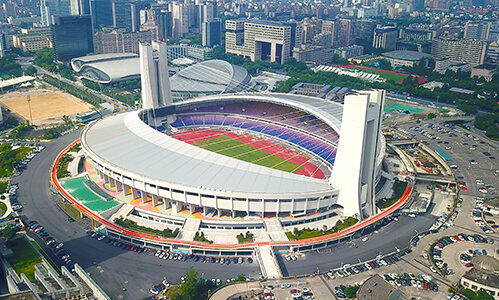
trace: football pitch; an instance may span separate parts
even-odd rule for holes
[[[226,136],[221,136],[210,139],[194,143],[192,144],[204,149],[244,161],[271,168],[293,173],[301,170],[304,168],[299,165],[289,161],[270,153],[237,140]]]

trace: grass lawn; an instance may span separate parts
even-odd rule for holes
[[[7,261],[16,272],[19,276],[22,272],[26,275],[29,280],[35,280],[34,275],[35,265],[36,265],[42,262],[42,260],[35,251],[30,245],[26,239],[21,237],[21,238],[12,239],[6,243],[7,247],[11,249],[14,253],[14,255],[8,258]]]
[[[49,257],[41,247],[36,241],[31,241],[32,244],[44,257],[54,269],[55,270],[60,274],[61,272],[59,268],[55,264]]]
[[[7,209],[7,207],[5,203],[1,202],[0,203],[0,217],[4,215]]]
[[[9,181],[0,181],[0,194],[2,194],[6,192],[7,192],[8,182]]]
[[[65,202],[60,202],[58,203],[57,203],[59,207],[74,220],[76,221],[80,221],[82,219],[81,214],[77,209],[70,204]]]
[[[293,173],[303,169],[303,167],[279,157],[257,148],[237,140],[224,136],[220,136],[215,138],[194,143],[196,146],[227,156],[235,158],[240,160],[275,169]]]
[[[287,236],[288,240],[299,240],[311,238],[333,233],[341,231],[356,224],[358,221],[358,219],[351,217],[347,217],[344,221],[340,220],[337,221],[336,225],[331,228],[327,230],[306,228],[299,230],[296,229],[292,232],[285,232],[286,236]]]
[[[357,69],[367,73],[376,74],[385,79],[389,81],[391,81],[398,82],[404,80],[407,76],[389,73],[381,71],[372,70],[360,68],[354,68],[352,69]]]

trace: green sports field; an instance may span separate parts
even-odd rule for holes
[[[302,170],[303,167],[260,149],[226,136],[220,136],[215,138],[194,143],[192,144],[197,146],[226,156],[235,158],[240,160],[275,169],[293,173]]]

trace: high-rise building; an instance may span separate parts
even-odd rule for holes
[[[169,38],[173,37],[173,24],[172,13],[164,10],[154,11],[154,16],[155,22],[158,27],[158,38],[161,40],[165,40]]]
[[[93,32],[91,16],[86,15],[84,16],[53,16],[53,23],[51,26],[53,47],[54,49],[54,57],[56,61],[66,61],[76,57],[83,56],[94,52]]]
[[[144,108],[155,108],[167,105],[171,105],[173,103],[172,99],[169,76],[167,57],[167,44],[154,41],[151,44],[147,43],[140,43],[139,50],[140,64],[141,84],[142,106]]]
[[[202,44],[203,46],[212,47],[221,45],[222,39],[222,24],[220,18],[215,18],[217,19],[213,19],[203,22],[202,25]]]
[[[217,8],[217,6],[213,3],[205,3],[198,6],[199,10],[198,18],[199,26],[205,22],[214,19],[218,17]]]
[[[151,30],[131,32],[128,32],[124,29],[117,29],[113,30],[106,30],[100,31],[95,34],[95,42],[97,53],[101,54],[112,53],[139,53],[139,42],[146,42],[150,43],[155,37],[155,33]]]
[[[70,0],[70,5],[71,15],[90,15],[90,13],[91,13],[89,0]]]
[[[189,27],[190,23],[189,18],[189,5],[182,3],[172,3],[171,7],[173,23],[173,38],[180,38],[186,35],[189,31]]]
[[[122,1],[114,0],[112,4],[113,28],[123,28],[130,32],[134,32],[139,30],[140,26],[140,18],[139,13],[140,9],[137,2],[127,1]]]
[[[417,41],[431,41],[437,32],[429,30],[424,29],[420,29],[405,27],[407,28],[400,28],[399,33],[399,38],[404,40]]]
[[[291,49],[295,46],[291,44],[291,36],[292,30],[291,26],[277,22],[254,20],[239,19],[235,20],[226,20],[226,52],[250,58],[252,61],[265,60],[282,63],[290,57]]]
[[[67,16],[71,15],[70,3],[69,0],[40,0],[40,6],[41,20],[42,26],[50,26],[52,21],[52,16]]]
[[[488,40],[491,27],[491,23],[489,22],[472,21],[468,21],[465,26],[464,31],[464,39],[465,39]]]
[[[355,19],[353,25],[352,33],[353,41],[354,43],[362,41],[366,41],[370,43],[372,42],[373,34],[376,25],[374,20],[366,19]]]
[[[394,26],[380,26],[378,25],[374,30],[373,41],[372,46],[375,48],[396,49],[396,46],[398,34],[397,28]]]
[[[449,39],[445,39],[435,38],[432,43],[432,55],[437,59],[442,59],[449,57],[451,61],[455,62],[468,63],[472,65],[478,65],[483,64],[485,59],[487,47],[487,41],[471,40],[461,39],[457,40]]]
[[[113,26],[112,0],[90,0],[90,7],[93,24],[95,28],[100,28],[109,27]]]

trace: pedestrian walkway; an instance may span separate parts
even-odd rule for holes
[[[270,279],[278,279],[283,277],[278,263],[273,253],[272,247],[268,245],[263,246],[256,247],[256,255],[263,277]]]
[[[191,218],[186,219],[186,220],[182,229],[177,237],[177,239],[186,240],[192,241],[194,238],[197,231],[198,233],[199,227],[200,229],[201,220],[199,219]]]
[[[287,240],[287,237],[281,224],[279,220],[275,218],[271,219],[264,219],[264,225],[269,236],[271,240],[276,241],[280,241]]]

